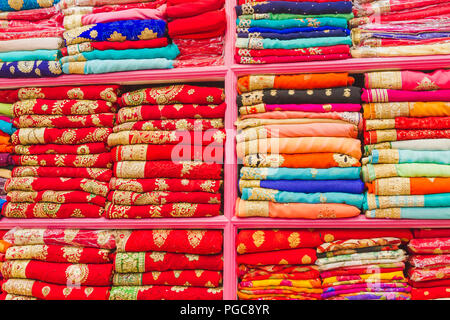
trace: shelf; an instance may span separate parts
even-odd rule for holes
[[[300,219],[279,219],[257,218],[243,218],[233,217],[231,221],[237,228],[450,228],[450,220],[423,220],[401,219],[397,220],[387,219],[368,219],[361,215],[359,217],[344,219],[322,219],[318,220]]]
[[[313,72],[352,72],[356,73],[379,70],[396,70],[400,69],[421,70],[426,70],[446,68],[450,68],[450,55],[437,55],[433,56],[402,57],[382,58],[354,58],[342,60],[321,61],[317,61],[294,63],[272,64],[257,64],[249,65],[235,64],[230,67],[237,75],[263,73],[290,73]]]
[[[224,66],[216,66],[212,67],[196,67],[154,70],[147,70],[120,72],[103,74],[81,75],[63,75],[58,77],[46,78],[16,78],[12,79],[0,78],[0,88],[4,89],[8,88],[38,86],[51,86],[101,84],[136,84],[167,83],[180,82],[188,80],[194,80],[198,82],[203,81],[215,81],[224,80],[226,73],[227,75],[228,68]]]
[[[22,219],[4,218],[0,220],[0,229],[9,229],[14,227],[31,228],[69,228],[92,229],[138,229],[161,228],[224,228],[229,221],[226,217],[222,216],[207,218],[173,218],[133,219],[117,219],[95,218],[79,218],[57,219]]]

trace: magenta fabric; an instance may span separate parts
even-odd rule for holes
[[[83,25],[86,25],[98,23],[103,23],[121,20],[135,20],[158,19],[164,19],[165,17],[166,6],[165,4],[157,9],[143,9],[137,8],[120,11],[108,12],[93,14],[84,15],[82,18]]]
[[[450,90],[423,91],[392,90],[390,89],[362,89],[363,91],[361,99],[365,102],[375,102],[373,103],[382,102],[416,102],[439,101],[450,101]]]

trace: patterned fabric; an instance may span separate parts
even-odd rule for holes
[[[80,191],[57,191],[48,190],[44,191],[35,191],[37,192],[29,191],[12,191],[8,192],[7,196],[7,200],[11,202],[20,203],[29,203],[40,202],[61,203],[59,204],[68,203],[83,203],[92,204],[104,207],[106,202],[106,198],[97,195],[86,192]]]
[[[317,247],[317,252],[320,253],[330,252],[334,251],[352,249],[361,248],[365,248],[378,246],[393,245],[401,245],[401,240],[397,238],[389,237],[382,238],[358,239],[343,240],[339,240],[328,243],[324,243]]]
[[[48,87],[36,88],[25,88],[15,89],[8,95],[12,95],[13,102],[20,100],[39,99],[56,100],[60,99],[83,100],[102,100],[110,102],[116,102],[118,98],[118,85],[87,85],[78,87],[74,86]],[[4,91],[0,91],[0,96],[1,96]],[[8,93],[8,91],[4,92]]]
[[[110,188],[113,190],[140,192],[164,191],[177,192],[204,192],[217,193],[221,189],[223,182],[222,180],[213,180],[191,179],[179,179],[173,178],[169,179],[165,178],[145,179],[125,179],[112,177],[110,181]]]
[[[13,113],[14,117],[19,117],[25,115],[84,115],[115,112],[116,110],[112,103],[100,100],[55,100],[35,99],[26,100],[17,102],[13,105]]]
[[[416,254],[444,254],[450,253],[450,238],[430,238],[428,239],[412,239],[408,245],[408,249],[412,252]]]
[[[113,128],[114,132],[127,131],[170,131],[177,130],[200,131],[204,131],[214,129],[224,129],[224,123],[222,119],[218,118],[219,119],[184,119],[176,120],[172,119],[168,120],[152,120],[144,121],[126,122],[118,125]]]
[[[206,192],[159,192],[159,191],[148,193],[138,193],[126,191],[113,191],[108,194],[108,199],[112,204],[121,205],[161,205],[169,203],[175,203],[179,202],[186,203],[200,203],[221,204],[221,194],[214,194]]]
[[[70,218],[97,218],[103,215],[105,208],[100,206],[89,204],[85,204],[81,207],[79,203],[71,204],[72,203],[60,204],[41,202],[33,203],[17,203],[9,202],[3,206],[1,214],[6,217],[13,218]]]
[[[59,61],[45,61],[40,60],[36,61],[24,61],[4,62],[0,62],[0,77],[7,78],[26,78],[49,77],[55,77],[61,75],[62,73],[61,65]]]
[[[219,287],[222,283],[222,277],[221,272],[202,270],[174,270],[172,271],[140,273],[118,273],[114,274],[113,281],[113,286],[133,286],[156,285],[176,286],[197,287]]]
[[[43,177],[44,178],[54,178],[59,177],[63,180],[68,180],[65,178],[80,178],[95,179],[96,181],[108,183],[112,175],[112,170],[99,168],[89,168],[53,167],[31,166],[26,166],[24,167],[15,167],[12,174],[14,178],[25,177],[39,177],[37,181],[41,181]]]
[[[103,153],[108,152],[106,145],[103,143],[86,143],[88,144],[70,145],[47,144],[43,145],[27,145],[29,146],[22,145],[18,145],[14,146],[14,153],[23,155],[46,154],[64,154],[83,155]]]
[[[265,265],[271,264],[290,265],[306,265],[313,264],[316,260],[316,253],[314,249],[308,248],[303,248],[299,249],[285,250],[281,250],[274,252],[264,252],[241,254],[237,256],[237,264],[258,265],[258,264]]]
[[[222,300],[223,296],[223,290],[221,287],[215,288],[190,287],[182,286],[166,286],[154,285],[152,286],[116,286],[111,288],[110,300],[162,300],[160,299],[169,300]]]
[[[111,168],[112,166],[111,155],[108,153],[100,153],[102,154],[88,155],[72,155],[68,154],[64,155],[50,155],[52,154],[31,156],[27,155],[21,156],[13,156],[14,161],[16,165],[25,166],[35,166],[37,165],[47,167],[75,167],[98,168]]]
[[[93,128],[71,129],[38,128],[20,128],[11,137],[12,143],[16,145],[21,144],[26,145],[51,143],[72,145],[73,144],[79,144],[101,142],[106,143],[110,134],[112,133],[112,129],[108,128]]]

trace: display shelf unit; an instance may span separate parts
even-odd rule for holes
[[[235,0],[226,0],[225,5],[228,26],[225,38],[225,53],[223,66],[198,67],[163,70],[149,70],[122,72],[94,75],[65,75],[54,78],[24,79],[0,79],[0,89],[40,86],[104,84],[120,84],[124,85],[190,82],[224,81],[227,108],[225,118],[227,137],[225,144],[225,154],[223,196],[224,209],[223,216],[206,218],[120,219],[81,219],[77,218],[65,219],[0,219],[0,229],[10,229],[15,227],[30,228],[45,228],[127,229],[182,228],[196,229],[201,228],[222,230],[224,237],[224,300],[236,299],[237,280],[236,271],[236,236],[238,229],[245,228],[416,228],[420,227],[441,228],[450,228],[450,220],[396,220],[366,219],[363,215],[350,219],[330,219],[316,220],[294,219],[243,218],[234,217],[235,204],[237,197],[238,176],[235,143],[236,132],[234,124],[237,119],[236,92],[237,77],[246,74],[275,73],[342,72],[359,73],[380,70],[428,70],[442,68],[450,68],[450,56],[432,56],[397,58],[374,58],[262,65],[238,65],[234,61],[236,31],[235,22]]]

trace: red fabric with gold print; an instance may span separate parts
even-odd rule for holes
[[[53,155],[49,154],[37,155],[27,155],[17,156],[13,155],[13,159],[16,166],[35,166],[37,165],[47,167],[74,167],[97,168],[112,168],[112,159],[110,153],[101,153],[103,154],[87,155],[73,155],[67,154]]]
[[[155,286],[133,286],[113,287],[110,294],[110,300],[223,300],[223,291],[221,287],[217,288],[191,287],[179,286],[153,285]]]
[[[29,260],[14,260],[12,261],[6,261],[2,266],[2,273],[5,279],[13,278],[38,280],[56,284],[75,284],[87,286],[111,286],[113,264],[83,264],[61,263],[54,263]]]
[[[221,204],[221,194],[219,193],[215,194],[206,192],[159,192],[159,191],[147,193],[140,193],[125,191],[113,191],[108,194],[108,200],[114,204],[127,206],[130,205],[161,205],[171,203],[194,203],[201,204],[199,203]]]
[[[30,203],[17,203],[7,202],[2,208],[1,214],[6,217],[13,218],[87,218],[97,218],[103,215],[104,211],[104,207],[91,204],[85,204],[81,205],[78,203],[71,203],[59,204],[46,202]]]
[[[117,251],[121,252],[125,251],[129,252],[152,251],[163,251],[179,253],[204,254],[216,254],[222,251],[223,236],[221,231],[217,230],[178,230],[157,229],[153,230],[126,230],[117,234],[116,241]]]
[[[164,120],[152,120],[142,121],[128,122],[115,126],[113,129],[114,132],[125,131],[168,131],[177,130],[200,131],[204,131],[212,129],[220,129],[224,128],[223,119],[168,119]]]
[[[24,144],[22,145],[45,144],[49,143],[73,145],[74,144],[79,144],[100,142],[107,143],[108,137],[112,132],[112,128],[108,128],[100,127],[102,128],[91,127],[93,128],[69,129],[39,128],[22,128],[13,133],[11,137],[11,142],[15,145]]]
[[[8,192],[7,197],[8,202],[22,203],[29,202],[41,202],[64,203],[82,203],[93,204],[104,207],[106,202],[106,198],[101,196],[81,191],[58,191],[47,190],[43,191],[39,191],[35,192],[31,191],[12,191]]]
[[[24,88],[18,89],[17,98],[15,101],[19,100],[40,99],[57,99],[86,100],[104,100],[110,102],[117,102],[119,85],[88,85],[86,86],[67,86],[53,87],[31,88]]]
[[[221,285],[222,281],[222,276],[221,272],[204,270],[174,270],[172,271],[139,273],[115,273],[113,277],[113,286],[131,286],[154,285],[185,286],[192,287],[217,287]]]
[[[442,298],[449,298],[450,296],[450,285],[446,285],[448,286],[443,286],[428,288],[415,288],[413,287],[411,292],[412,298],[412,300],[426,300]]]
[[[66,178],[85,178],[94,179],[98,181],[104,182],[108,182],[112,175],[112,170],[108,169],[100,168],[82,168],[60,167],[51,167],[29,166],[24,166],[22,167],[14,167],[12,171],[12,177],[19,177],[60,177],[61,179]],[[51,186],[49,190],[52,190]]]
[[[321,238],[324,242],[332,242],[336,240],[363,239],[375,238],[384,237],[391,237],[398,238],[402,240],[402,242],[407,242],[414,237],[409,229],[353,229],[349,230],[345,229],[319,229],[317,230],[320,234]]]
[[[88,144],[70,145],[59,145],[55,144],[35,145],[18,145],[14,146],[14,153],[17,154],[31,155],[32,154],[80,154],[78,155],[87,154],[93,154],[104,153],[108,152],[108,147],[103,143],[86,143]]]
[[[450,237],[446,238],[434,238],[416,239],[412,239],[408,244],[408,248],[412,253],[419,254],[439,254],[450,253]]]
[[[184,179],[168,179],[164,178],[148,179],[125,179],[112,177],[110,181],[110,186],[111,190],[116,190],[140,192],[164,191],[181,192],[201,192],[201,191],[213,193],[218,193],[222,185],[222,180]]]
[[[116,109],[113,103],[100,100],[55,100],[36,99],[32,100],[27,100],[15,102],[12,108],[13,114],[16,117],[27,115],[84,115],[115,112]]]
[[[240,254],[256,252],[273,251],[286,249],[303,248],[311,248],[316,247],[323,242],[320,238],[319,233],[314,231],[293,229],[282,229],[280,230],[243,230],[239,232],[237,239],[237,252]]]
[[[258,253],[241,254],[237,256],[237,264],[262,265],[274,264],[287,265],[302,265],[313,264],[316,260],[316,250],[309,248],[303,248],[299,249],[283,250]]]
[[[16,128],[35,128],[39,127],[56,128],[74,128],[97,127],[113,127],[114,123],[115,114],[111,113],[101,113],[103,114],[85,115],[62,116],[58,115],[25,115],[14,118],[13,123]]]

